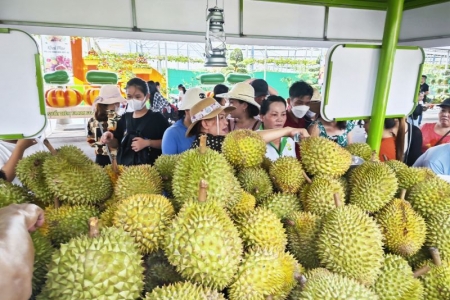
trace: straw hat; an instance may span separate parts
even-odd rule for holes
[[[206,92],[200,88],[196,87],[193,88],[190,89],[189,88],[183,96],[182,100],[179,104],[178,109],[181,110],[189,110],[197,103],[202,100],[206,98]]]
[[[222,112],[228,113],[235,109],[235,107],[228,107],[222,106],[213,98],[205,98],[193,106],[190,110],[191,120],[192,124],[188,128],[186,132],[186,137],[188,137],[191,131],[196,124],[201,121],[213,118],[217,116]]]
[[[112,104],[125,102],[127,100],[121,95],[119,87],[115,85],[105,85],[100,88],[99,96],[95,99],[93,107],[94,106],[98,104],[103,104],[107,105]]]
[[[247,83],[241,82],[236,84],[235,84],[231,90],[227,93],[219,94],[215,96],[219,98],[236,99],[243,101],[247,103],[256,106],[259,110],[260,106],[254,99],[255,95],[255,91],[253,87],[249,84]]]

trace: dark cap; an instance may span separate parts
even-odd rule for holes
[[[443,101],[443,102],[436,106],[443,107],[450,107],[450,98],[447,99]]]
[[[265,96],[269,95],[269,91],[267,82],[265,80],[261,79],[255,79],[255,80],[251,82],[251,84],[255,91],[255,97]]]

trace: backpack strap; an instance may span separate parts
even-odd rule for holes
[[[445,137],[450,134],[450,130],[446,132],[438,141],[434,146],[437,146],[441,144]]]

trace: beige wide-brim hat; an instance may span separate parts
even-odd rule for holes
[[[231,106],[226,107],[221,105],[213,98],[205,98],[193,106],[190,110],[191,120],[192,124],[188,128],[185,135],[186,137],[190,136],[191,131],[198,122],[216,117],[222,112],[228,113],[234,110],[236,108]]]
[[[105,85],[100,88],[99,96],[95,99],[94,104],[95,107],[98,104],[103,104],[107,105],[112,104],[125,102],[127,100],[121,95],[119,87],[115,85]]]
[[[200,88],[196,87],[190,89],[189,88],[183,96],[182,99],[178,106],[178,110],[189,110],[197,103],[206,98],[206,92]]]
[[[227,93],[220,94],[216,95],[216,97],[221,98],[234,99],[241,100],[247,103],[256,106],[259,110],[260,106],[254,99],[255,97],[255,91],[253,87],[248,83],[241,82],[236,84],[235,84],[231,90]]]

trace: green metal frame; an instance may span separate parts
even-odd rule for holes
[[[47,125],[48,120],[46,114],[44,94],[44,84],[43,77],[40,60],[41,59],[38,45],[34,38],[26,32],[21,30],[9,28],[0,28],[0,34],[9,34],[13,31],[24,33],[26,35],[33,41],[36,47],[36,52],[38,52],[34,55],[36,78],[36,83],[38,91],[39,104],[40,114],[44,116],[45,121],[43,127],[38,130],[37,132],[31,135],[27,136],[19,133],[15,134],[8,134],[0,135],[0,139],[9,140],[13,140],[33,137],[43,130],[44,130]]]

